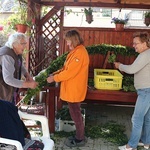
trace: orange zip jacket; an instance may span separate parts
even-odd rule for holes
[[[79,45],[73,50],[71,50],[69,54],[68,54],[62,70],[61,72],[55,75],[54,76],[54,81],[57,82],[61,82],[60,89],[60,98],[65,101],[70,102],[80,102],[84,100],[86,95],[87,90],[88,78],[89,59],[89,55],[88,55],[87,51],[83,45]]]

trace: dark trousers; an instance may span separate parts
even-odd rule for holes
[[[24,136],[24,130],[22,124],[22,120],[21,122],[20,118],[18,114],[18,110],[17,107],[13,104],[7,101],[0,100],[0,137],[16,140],[18,140],[23,146],[25,145]]]
[[[84,125],[82,116],[80,106],[82,104],[78,103],[68,103],[69,111],[72,119],[75,123],[76,131],[76,136],[75,137],[79,140],[83,140],[85,138],[84,133]]]

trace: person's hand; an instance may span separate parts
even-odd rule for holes
[[[23,82],[22,88],[29,88],[34,89],[38,86],[38,82],[32,81],[27,81]]]
[[[119,62],[114,62],[115,67],[116,67],[118,70],[121,63]]]
[[[52,74],[51,76],[50,76],[47,78],[47,82],[50,83],[54,82],[54,78]]]
[[[27,82],[29,83],[29,88],[34,89],[38,86],[38,82],[32,81]]]
[[[28,77],[27,76],[26,81],[34,81],[33,78],[34,77]]]
[[[29,73],[26,73],[25,76],[26,81],[34,81],[33,78],[34,77],[31,77]]]

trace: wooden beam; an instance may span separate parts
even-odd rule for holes
[[[121,3],[121,0],[113,0],[117,3]]]
[[[79,6],[90,7],[88,6],[93,7],[100,7],[115,8],[133,8],[144,9],[148,9],[150,8],[150,4],[146,5],[147,4],[129,4],[113,3],[109,3],[93,2],[41,2],[38,4],[48,6],[63,6],[61,7],[68,6]],[[35,3],[36,0],[34,0]]]
[[[42,18],[39,24],[41,24],[41,25],[45,23],[49,17],[50,16],[52,16],[57,12],[61,10],[62,6],[57,6],[55,5],[46,15]]]

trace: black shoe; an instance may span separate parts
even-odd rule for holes
[[[84,141],[86,140],[82,140],[82,141],[77,143],[75,140],[67,140],[65,143],[66,146],[71,147],[80,147],[84,146],[86,142]]]

